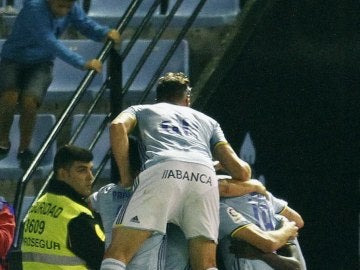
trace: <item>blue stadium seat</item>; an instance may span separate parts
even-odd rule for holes
[[[174,41],[172,40],[159,40],[151,54],[142,67],[139,73],[131,85],[123,100],[127,104],[136,104],[152,78]],[[137,40],[127,56],[124,60],[123,64],[122,77],[123,85],[124,87],[131,74],[150,43],[150,40]],[[189,48],[187,40],[182,40],[174,54],[170,59],[162,74],[170,71],[177,72],[182,72],[188,75],[189,73]],[[155,86],[154,86],[144,103],[153,103],[155,99]],[[122,43],[121,50],[124,51],[124,50],[129,42],[127,39]]]
[[[90,9],[89,7],[88,16],[96,21],[101,24],[106,25],[110,27],[115,27],[122,17],[132,1],[130,0],[105,0],[107,1],[99,0],[91,0]],[[140,5],[130,22],[130,25],[134,26],[138,25],[145,16],[155,0],[144,0]]]
[[[54,78],[45,97],[45,102],[61,102],[69,100],[79,85],[81,81],[85,76],[87,71],[81,70],[71,66],[58,58],[55,59],[53,74]],[[82,39],[80,40],[62,40],[63,43],[72,50],[78,53],[88,60],[97,57],[97,55],[101,50],[104,44],[102,43]],[[102,85],[106,78],[106,63],[104,63],[102,73],[96,75],[84,96],[86,98],[92,98]]]
[[[19,160],[16,158],[19,144],[19,130],[18,126],[19,120],[19,115],[15,115],[13,124],[10,131],[11,144],[12,144],[9,154],[4,157],[0,160],[0,179],[12,179],[17,180],[23,175],[24,171],[20,167]],[[36,154],[41,147],[45,140],[48,134],[54,125],[56,121],[55,116],[51,114],[38,114],[32,138],[30,149]],[[56,145],[57,144],[53,143],[48,150],[34,174],[33,177],[42,178],[46,177],[48,173],[52,170],[53,160],[56,150]]]
[[[106,115],[104,114],[94,114],[90,116],[90,117],[84,127],[73,144],[81,147],[88,148],[90,145]],[[95,172],[106,154],[110,147],[109,136],[109,130],[110,129],[106,128],[100,137],[92,151],[94,154],[94,161],[93,159],[94,166]],[[77,114],[72,117],[71,134],[75,131],[84,115],[82,114]],[[110,172],[111,164],[110,166],[110,159],[106,164],[101,174],[101,178],[110,178]]]
[[[202,27],[212,27],[226,25],[233,23],[236,17],[240,12],[240,0],[207,0],[194,23],[193,26]],[[184,0],[183,2],[177,11],[171,23],[171,26],[182,26],[191,15],[196,7],[199,1],[189,0]],[[169,0],[169,11],[174,6],[177,0]],[[157,15],[157,19],[161,21],[165,17],[162,15]]]

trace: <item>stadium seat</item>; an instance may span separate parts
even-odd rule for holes
[[[146,88],[171,46],[175,42],[172,40],[159,40],[138,74],[123,99],[124,103],[129,104],[137,104],[143,92]],[[127,56],[124,60],[122,67],[122,78],[123,86],[125,86],[127,81],[131,75],[131,74],[150,43],[150,40],[137,40]],[[182,72],[188,75],[189,73],[189,49],[187,40],[182,40],[174,54],[170,59],[162,74],[171,71]],[[145,101],[145,103],[153,103],[155,99],[155,86],[154,86]],[[129,42],[130,41],[126,40],[122,43],[121,50],[123,52]]]
[[[88,148],[90,145],[101,125],[106,115],[104,114],[92,114],[89,118],[79,135],[73,144],[81,147]],[[94,167],[94,171],[97,170],[102,160],[106,154],[110,147],[109,136],[109,132],[108,128],[105,128],[104,132],[103,132],[92,151],[94,154],[94,161],[93,159]],[[84,115],[82,114],[77,114],[72,117],[71,130],[71,134],[73,134],[78,126]],[[110,159],[106,164],[101,174],[101,178],[110,178]]]
[[[82,80],[87,75],[86,71],[75,68],[58,58],[56,58],[54,63],[53,80],[45,97],[45,102],[56,102],[54,103],[68,101],[72,96]],[[78,40],[63,40],[63,43],[72,50],[78,53],[88,60],[96,57],[103,47],[103,43],[91,41],[91,40],[80,39]],[[100,88],[106,79],[106,63],[103,66],[103,71],[95,76],[92,82],[86,91],[84,98],[89,98],[91,99]]]
[[[24,170],[20,168],[19,160],[17,159],[17,155],[19,143],[19,130],[18,126],[19,120],[19,115],[15,115],[13,124],[10,131],[11,144],[12,144],[9,154],[4,157],[0,160],[0,180],[12,179],[17,180],[24,174]],[[55,123],[55,116],[51,114],[38,114],[32,138],[30,148],[35,155],[41,147]],[[46,177],[48,173],[52,170],[53,160],[56,150],[56,145],[54,142],[50,147],[47,152],[43,158],[40,162],[40,164],[34,173],[32,177],[41,178]]]
[[[240,12],[240,0],[207,0],[197,17],[193,25],[199,27],[212,27],[226,25],[230,24],[234,21],[236,17]],[[189,0],[184,0],[180,7],[176,12],[174,17],[171,23],[171,26],[180,26],[184,25],[187,20],[191,15],[196,7],[199,1]],[[169,0],[169,6],[168,10],[170,11],[175,4],[177,0]],[[163,15],[157,15],[157,19],[161,22],[164,17]]]
[[[116,26],[127,9],[132,1],[130,0],[108,0],[104,1],[100,0],[91,0],[90,6],[88,12],[88,16],[96,21],[101,24],[106,25],[110,27],[116,27]],[[130,25],[134,26],[138,25],[145,16],[153,3],[154,3],[154,0],[143,0],[130,22]]]

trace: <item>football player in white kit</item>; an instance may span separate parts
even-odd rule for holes
[[[145,240],[155,233],[165,234],[168,221],[178,225],[184,233],[189,243],[190,264],[193,270],[216,269],[216,246],[218,237],[219,215],[219,196],[217,178],[212,163],[213,158],[220,161],[233,178],[239,181],[245,181],[249,179],[251,174],[250,166],[239,158],[227,142],[219,124],[213,119],[202,113],[188,107],[190,103],[190,89],[188,77],[181,73],[168,73],[159,79],[157,89],[157,103],[152,105],[137,105],[129,107],[119,114],[112,122],[110,129],[110,135],[112,151],[119,169],[121,185],[126,188],[134,183],[131,175],[128,154],[128,135],[137,131],[144,166],[134,185],[135,189],[128,205],[119,212],[112,235],[112,241],[106,252],[101,268],[103,270],[124,269],[139,249]]]
[[[100,214],[104,228],[105,238],[105,247],[107,248],[110,244],[113,224],[118,212],[123,206],[127,204],[132,194],[132,188],[125,188],[117,184],[111,183],[102,187],[96,192],[95,192],[88,197],[89,206],[96,212]],[[132,270],[164,270],[166,241],[165,236],[160,234],[156,234],[145,241],[131,262],[127,265],[127,269]],[[129,153],[130,165],[133,173],[133,177],[136,178],[141,166],[141,162],[139,158],[137,140],[133,137],[129,137]]]

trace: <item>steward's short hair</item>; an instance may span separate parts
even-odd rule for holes
[[[93,154],[89,150],[73,145],[64,145],[58,150],[55,156],[53,165],[55,174],[61,168],[69,169],[75,161],[85,162],[89,162],[93,160]]]
[[[171,72],[167,72],[164,76],[159,78],[156,91],[156,98],[158,102],[165,101],[174,101],[181,99],[186,91],[187,91],[190,81],[188,77],[183,73],[179,72],[175,73]]]

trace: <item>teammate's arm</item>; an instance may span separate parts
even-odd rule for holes
[[[252,192],[256,192],[265,195],[263,196],[267,196],[267,191],[265,186],[259,181],[255,179],[251,179],[247,181],[240,181],[232,179],[219,179],[219,193],[221,197],[228,197],[241,196]]]
[[[136,124],[136,119],[134,115],[127,113],[120,113],[112,122],[110,128],[110,140],[112,152],[119,170],[120,178],[120,182],[123,187],[129,187],[133,184],[133,180],[131,170],[129,156],[129,141],[128,134],[132,131]]]
[[[257,225],[253,224],[249,224],[234,231],[231,237],[238,240],[242,240],[254,246],[262,251],[266,253],[273,252],[277,250],[286,244],[289,239],[297,236],[298,227],[295,224],[295,222],[291,222],[284,220],[281,228],[277,230],[273,231],[264,231],[260,229]]]
[[[304,226],[304,222],[301,215],[295,210],[288,206],[286,206],[279,214],[287,218],[288,220],[293,221],[295,222],[297,227],[300,228],[301,228]]]
[[[248,163],[240,159],[236,154],[233,149],[229,144],[225,142],[221,142],[216,145],[214,149],[214,156],[222,165],[234,180],[243,181],[249,180],[251,176],[251,169]]]

